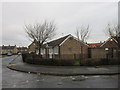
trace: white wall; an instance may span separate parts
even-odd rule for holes
[[[45,54],[45,49],[43,48],[42,47],[41,52],[42,55]]]
[[[54,47],[50,47],[49,50],[49,54],[58,54],[58,50],[59,52],[58,48],[59,50],[58,46]]]

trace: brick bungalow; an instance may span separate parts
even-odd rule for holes
[[[118,55],[120,52],[120,37],[112,37],[110,38],[104,43],[100,46],[102,49],[103,47],[106,52],[106,57],[109,58],[118,58],[119,55]]]
[[[99,43],[89,45],[91,44],[89,44],[88,54],[89,52],[89,58],[97,58],[95,59],[104,58],[118,58],[118,54],[120,51],[120,37],[111,37],[103,43]]]
[[[77,39],[73,36],[70,34],[68,35],[67,35],[58,39],[52,41],[45,44],[43,44],[47,47],[46,48],[42,48],[42,50],[41,50],[43,55],[47,55],[48,53],[50,59],[51,58],[56,58],[71,59],[78,59],[83,57],[87,57],[88,51],[88,45]]]
[[[72,59],[79,59],[77,58],[89,57],[87,56],[88,52],[88,45],[79,40],[78,40],[73,36],[70,34],[68,35],[67,35],[63,37],[57,39],[44,44],[42,49],[41,50],[41,55],[42,53],[43,57],[53,58],[57,58]],[[32,43],[28,46],[28,51],[31,52],[36,52],[36,53],[39,51],[36,51],[36,46],[34,42]]]

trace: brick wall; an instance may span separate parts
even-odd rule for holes
[[[60,47],[60,54],[62,55],[67,54],[71,55],[70,54],[74,55],[75,54],[87,54],[88,53],[88,49],[87,45],[84,44],[73,38],[70,38],[66,40]]]
[[[91,58],[106,58],[107,51],[103,48],[91,48]]]
[[[36,47],[36,44],[35,46],[33,42],[30,46],[29,44],[28,51],[30,52],[34,52]]]

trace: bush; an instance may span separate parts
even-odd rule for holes
[[[110,59],[109,62],[110,65],[120,65],[120,60],[118,59]]]
[[[25,59],[30,56],[32,56],[28,53],[24,54],[22,52],[22,58],[24,63],[25,61]]]
[[[76,61],[72,64],[75,65],[79,66],[80,65],[80,61]]]
[[[50,65],[63,66],[68,66],[79,65],[81,64],[77,61],[73,60],[63,60],[49,59],[45,59],[40,56],[42,55],[28,54],[22,54],[23,59],[23,63],[24,62],[31,64],[44,65]]]
[[[27,58],[26,57],[25,62],[31,64],[44,65],[49,65],[62,66],[72,66],[74,61],[62,60],[48,59],[43,59],[41,58],[37,59]]]
[[[120,61],[117,59],[109,59],[103,58],[105,59],[100,59],[99,64],[102,65],[119,65],[120,63]]]
[[[98,62],[97,60],[86,58],[88,59],[81,60],[81,66],[94,66],[98,65],[97,61]]]
[[[109,65],[109,60],[105,58],[101,59],[100,58],[99,64],[102,65]]]
[[[22,54],[23,59],[23,63],[24,62],[31,64],[44,65],[62,66],[80,66],[78,65],[83,66],[90,66],[105,65],[116,65],[120,64],[120,61],[117,59],[108,59],[110,60],[106,59],[102,58],[104,59],[94,59],[88,58],[80,60],[63,60],[49,59],[45,59],[40,56],[42,55],[28,54]]]

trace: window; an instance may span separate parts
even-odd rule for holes
[[[54,54],[58,54],[58,47],[54,47]]]
[[[106,51],[110,49],[109,48],[105,48]]]
[[[52,54],[53,53],[53,49],[51,48],[49,48],[49,54]]]

